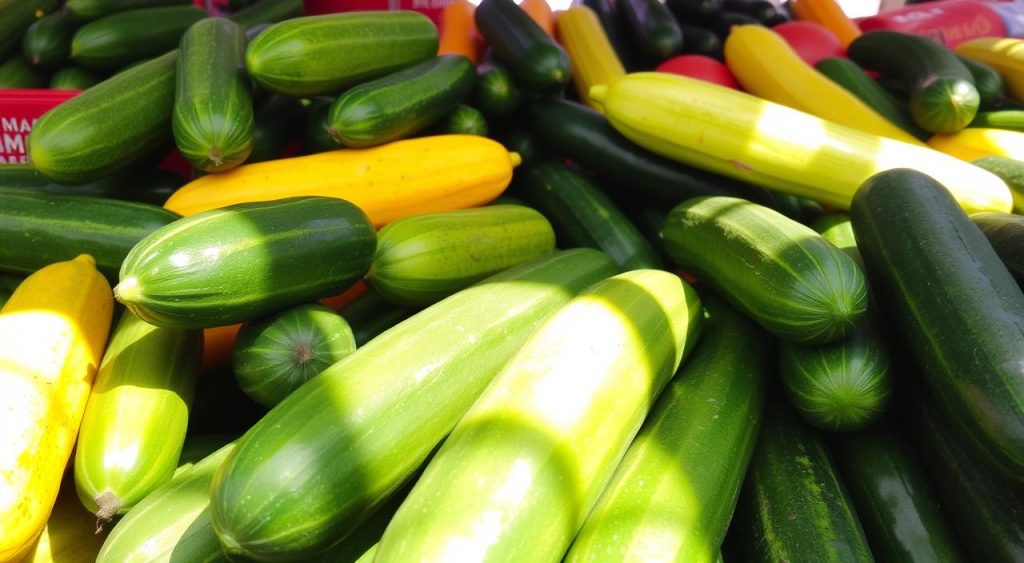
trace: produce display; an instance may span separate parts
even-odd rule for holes
[[[1024,562],[1024,39],[1012,17],[986,35],[939,36],[887,17],[851,18],[835,0],[572,0],[455,0],[349,11],[311,0],[0,0],[0,563],[293,561],[317,563],[447,562]],[[931,0],[944,19],[964,18],[966,0]],[[983,12],[996,20],[1009,6]]]

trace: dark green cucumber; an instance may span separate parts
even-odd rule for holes
[[[503,205],[447,212],[415,215],[392,222],[379,231],[377,250],[367,276],[368,284],[385,298],[399,304],[425,306],[440,300],[486,277],[523,262],[534,259],[555,249],[555,234],[549,221],[533,208],[511,205]]]
[[[479,74],[473,96],[474,104],[487,116],[500,119],[513,115],[519,108],[522,102],[522,94],[507,70],[500,66],[493,66]]]
[[[71,42],[71,59],[82,66],[99,70],[116,70],[134,62],[161,55],[176,48],[183,34],[191,25],[207,16],[206,12],[193,6],[171,6],[127,11],[113,14],[84,25],[75,32]]]
[[[770,209],[741,199],[723,196],[696,197],[673,208],[663,229],[663,237],[670,256],[689,272],[718,290],[721,295],[776,336],[789,342],[807,344],[823,344],[838,340],[850,332],[867,310],[867,283],[857,264],[811,229]]]
[[[714,58],[722,62],[724,58],[722,39],[714,32],[704,27],[695,25],[687,25],[680,22],[680,28],[683,34],[683,47],[682,52],[686,54],[699,54]]]
[[[872,78],[856,63],[847,58],[831,57],[820,60],[815,66],[818,71],[847,90],[889,121],[920,140],[926,140],[931,134],[919,127],[912,118],[906,105],[887,91]]]
[[[973,164],[994,174],[1004,181],[1010,189],[1013,200],[1013,209],[1019,213],[1024,212],[1024,162],[1012,158],[1000,156],[988,156],[972,161]]]
[[[616,561],[639,561],[655,553],[661,560],[713,562],[729,526],[759,430],[766,386],[772,371],[772,339],[759,327],[715,296],[702,298],[706,316],[698,346],[661,395],[574,542],[565,559],[569,563]]]
[[[969,70],[980,99],[980,108],[994,108],[1001,104],[1006,98],[1006,84],[1001,74],[989,65],[957,54],[957,59]]]
[[[114,296],[144,320],[160,326],[179,328],[208,328],[255,319],[280,309],[340,293],[368,271],[376,244],[375,230],[363,211],[345,200],[314,196],[303,196],[264,202],[238,204],[189,216],[149,235],[134,247],[123,263]]]
[[[726,177],[676,163],[639,147],[616,131],[602,114],[581,104],[555,99],[534,101],[530,106],[529,121],[532,132],[545,150],[551,154],[565,157],[598,174],[612,188],[618,186],[632,197],[673,205],[699,195],[730,195],[767,203],[765,191]]]
[[[1019,287],[1024,287],[1024,216],[1013,214],[990,212],[974,213],[970,217],[972,221],[984,234],[1003,263],[1017,282]]]
[[[323,370],[352,353],[356,348],[354,337],[346,320],[331,309],[319,304],[306,304],[286,309],[264,318],[244,323],[238,334],[233,354],[233,370],[241,388],[250,398],[270,409],[300,386]]]
[[[307,109],[299,99],[278,95],[271,95],[260,105],[256,108],[255,113],[252,150],[246,162],[258,162],[280,158],[289,145],[293,141],[300,131],[300,124],[306,119]]]
[[[33,66],[19,54],[6,61],[0,64],[0,88],[5,89],[18,89],[45,88],[48,82],[48,78],[44,71]]]
[[[375,291],[368,289],[348,303],[340,312],[350,325],[357,347],[361,347],[369,342],[374,338],[415,313],[418,309],[413,307],[394,304],[381,296]]]
[[[0,60],[6,59],[15,53],[22,39],[23,33],[39,18],[57,9],[59,0],[0,0]]]
[[[879,561],[932,562],[957,562],[966,560],[928,472],[913,445],[893,421],[885,421],[860,431],[836,435],[831,440],[839,471],[851,497],[873,553]]]
[[[477,29],[487,41],[496,57],[510,72],[518,85],[528,92],[540,94],[556,94],[563,91],[571,78],[570,62],[567,54],[529,15],[512,0],[483,0],[477,7],[475,14]]]
[[[342,145],[330,135],[330,110],[336,98],[328,97],[321,97],[312,101],[307,112],[304,130],[302,136],[302,142],[304,150],[309,153],[321,152],[340,149]]]
[[[11,295],[24,278],[23,276],[4,273],[0,273],[0,308],[4,305],[10,297]]]
[[[546,317],[567,303],[575,293],[614,272],[614,264],[598,251],[584,249],[556,253],[504,271],[405,320],[311,380],[272,410],[240,440],[238,449],[220,470],[212,486],[212,513],[216,531],[229,552],[266,559],[307,558],[348,534],[408,478],[455,425],[505,363]],[[396,354],[397,349],[416,350],[415,354]],[[328,464],[331,470],[312,470]]]
[[[89,21],[113,14],[133,10],[170,6],[183,6],[193,4],[192,0],[67,0],[65,4],[66,9],[77,21]]]
[[[0,208],[0,240],[5,241],[0,247],[0,269],[17,273],[30,273],[48,264],[69,259],[84,253],[90,254],[96,261],[97,268],[110,280],[116,280],[122,263],[132,248],[147,235],[177,220],[179,215],[154,205],[109,199],[59,195],[14,188],[0,188],[3,204]]]
[[[775,397],[767,407],[761,431],[743,487],[732,528],[740,545],[744,561],[839,562],[869,562],[874,561],[862,527],[845,486],[838,475],[831,457],[816,432],[801,421],[781,397]]]
[[[58,184],[47,178],[29,164],[0,166],[0,188],[17,188],[61,195],[67,195],[114,199],[138,202],[161,206],[174,191],[186,183],[186,179],[176,173],[160,170],[131,170],[106,177],[83,185],[69,186]]]
[[[372,81],[357,85],[338,97],[331,108],[329,118],[331,135],[345,146],[359,148],[382,144],[410,136],[423,129],[455,108],[472,91],[476,77],[476,68],[469,59],[461,55],[440,55]]]
[[[436,125],[437,130],[439,134],[460,134],[484,136],[488,136],[488,128],[486,119],[480,111],[470,106],[461,104],[440,119]]]
[[[230,15],[231,19],[247,30],[263,24],[270,24],[302,16],[304,12],[304,5],[303,0],[260,0]]]
[[[684,33],[665,4],[657,0],[617,0],[616,4],[632,46],[650,67],[656,65],[668,58],[683,51]]]
[[[172,125],[176,145],[184,157],[195,167],[205,172],[219,172],[228,170],[244,162],[252,150],[254,115],[250,82],[243,69],[245,42],[243,29],[231,20],[220,18],[210,18],[195,23],[182,35],[176,79],[176,91]]]
[[[33,23],[25,32],[22,42],[23,56],[36,67],[53,68],[61,66],[67,63],[69,58],[71,37],[74,30],[74,25],[68,12],[62,10],[51,13]]]
[[[174,99],[177,52],[174,51],[107,79],[47,112],[36,122],[28,139],[29,159],[38,170],[55,181],[72,185],[93,181],[130,166],[164,145],[171,135],[171,117]]]
[[[951,50],[931,38],[891,30],[875,30],[860,35],[849,44],[848,51],[849,58],[861,66],[901,80],[910,87],[910,113],[914,121],[924,130],[935,133],[955,132],[965,127],[974,117],[979,107],[980,97],[970,72]]]
[[[426,16],[412,11],[356,12],[294,18],[273,25],[251,41],[246,51],[246,68],[254,80],[269,91],[294,97],[336,94],[346,87],[390,74],[435,56],[438,44],[438,30]]]
[[[660,268],[661,264],[658,255],[647,241],[611,200],[583,175],[570,169],[563,164],[549,161],[529,166],[523,171],[522,182],[523,196],[550,221],[555,230],[560,248],[581,247],[597,248],[607,253],[623,271],[644,268]]]
[[[851,215],[859,249],[885,314],[905,337],[922,374],[924,385],[935,397],[943,415],[957,421],[957,427],[976,454],[1018,480],[1024,480],[1024,363],[1019,360],[1024,345],[1024,294],[985,237],[942,185],[923,173],[906,169],[895,169],[877,174],[865,181],[852,200]]]
[[[71,89],[84,90],[93,86],[101,82],[103,77],[93,72],[83,68],[75,66],[70,66],[55,71],[51,76],[49,84],[49,88],[54,89]]]

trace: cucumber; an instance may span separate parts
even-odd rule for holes
[[[244,323],[238,334],[233,355],[233,370],[243,392],[257,402],[271,409],[301,385],[355,350],[356,345],[352,331],[345,319],[327,307],[317,304],[306,304],[286,309],[267,317]]]
[[[989,128],[1006,129],[1016,131],[1024,131],[1024,110],[1018,109],[1001,109],[990,111],[979,111],[968,127],[977,128]]]
[[[194,4],[191,0],[67,0],[64,7],[76,21],[90,21],[109,15],[127,11],[168,6],[182,6]]]
[[[176,477],[219,449],[238,438],[238,434],[232,433],[219,433],[217,434],[198,434],[187,436],[178,459],[178,464],[174,476]]]
[[[989,65],[955,53],[957,58],[969,71],[979,95],[980,107],[985,109],[997,107],[1006,99],[1006,84],[1001,74]]]
[[[288,397],[244,435],[237,450],[219,472],[212,487],[212,514],[216,531],[230,553],[262,558],[308,558],[351,532],[413,472],[458,421],[508,359],[544,319],[571,299],[572,294],[615,272],[610,259],[596,251],[584,249],[551,254],[496,275],[407,319],[329,368]],[[310,470],[310,463],[330,465],[330,470]],[[399,349],[416,350],[415,354],[394,353]]]
[[[304,150],[308,153],[314,153],[340,149],[342,145],[331,136],[329,119],[331,107],[336,98],[328,97],[319,97],[311,102],[306,115],[305,128],[302,135],[302,142]]]
[[[208,16],[204,10],[191,6],[171,6],[134,10],[112,14],[81,26],[71,38],[71,59],[79,65],[98,70],[116,70],[137,61],[164,54],[177,47],[184,32],[193,24]]]
[[[576,538],[565,560],[569,563],[613,561],[641,561],[655,553],[662,560],[714,562],[732,517],[760,426],[766,384],[772,371],[772,341],[763,330],[715,296],[702,298],[706,315],[697,348],[662,394]]]
[[[461,104],[440,119],[436,125],[437,134],[456,134],[488,136],[488,128],[486,119],[480,111],[470,106]]]
[[[513,205],[500,205],[449,212],[414,215],[390,223],[379,232],[377,250],[366,278],[371,287],[382,296],[398,305],[425,306],[440,300],[492,274],[551,252],[555,246],[555,234],[549,221],[534,209]]]
[[[983,233],[1000,259],[1017,282],[1019,287],[1024,287],[1024,219],[1021,215],[989,212],[971,214],[970,219]]]
[[[340,312],[350,326],[357,347],[362,347],[374,338],[415,313],[418,309],[407,306],[397,305],[387,300],[371,289],[363,292],[346,305]]]
[[[164,203],[171,193],[186,183],[185,178],[175,173],[162,170],[131,170],[106,177],[83,185],[69,186],[55,183],[42,175],[38,170],[27,164],[0,166],[0,188],[17,188],[52,194],[114,199],[139,202],[160,206]]]
[[[1019,480],[1024,479],[1024,364],[1018,360],[1024,345],[1024,294],[985,237],[942,185],[923,173],[903,168],[879,173],[865,181],[853,199],[851,214],[859,248],[883,309],[905,339],[922,373],[924,385],[935,397],[942,414],[953,419],[971,447],[990,464]]]
[[[639,66],[636,61],[636,55],[628,43],[625,30],[620,19],[616,4],[613,0],[583,0],[582,4],[588,7],[595,13],[608,40],[620,61],[628,72],[638,70]]]
[[[767,202],[765,205],[800,223],[809,224],[819,217],[824,214],[824,208],[817,202],[808,198],[795,195],[778,192],[768,192]]]
[[[564,49],[552,38],[518,5],[512,0],[482,0],[475,11],[475,20],[478,30],[490,46],[495,56],[510,72],[519,86],[529,93],[545,95],[555,95],[564,91],[571,78],[570,61]]]
[[[438,44],[438,30],[425,15],[409,11],[388,12],[355,12],[294,18],[275,24],[250,41],[245,57],[246,67],[251,77],[261,86],[272,92],[295,97],[335,94],[349,86],[385,76],[435,56]]]
[[[57,9],[58,0],[0,0],[0,60],[4,60],[16,53],[25,31],[39,18]]]
[[[172,128],[177,148],[191,165],[205,172],[222,172],[241,164],[250,154],[253,142],[254,114],[249,80],[242,67],[245,48],[244,32],[238,24],[223,18],[210,18],[193,24],[183,35],[179,52]]]
[[[848,47],[849,58],[861,66],[901,80],[910,87],[910,113],[914,121],[924,130],[935,133],[949,133],[959,131],[972,121],[980,105],[980,97],[970,72],[951,50],[931,38],[891,30],[875,30],[863,34],[854,39]]]
[[[0,308],[4,305],[10,297],[11,295],[24,278],[23,276],[4,273],[0,273]]]
[[[0,89],[20,89],[45,88],[48,82],[48,78],[44,71],[34,67],[19,54],[0,64]]]
[[[686,270],[714,288],[731,303],[777,337],[788,342],[806,344],[824,344],[838,340],[850,332],[867,310],[867,285],[861,270],[854,261],[823,239],[811,229],[763,206],[740,199],[722,196],[696,197],[673,208],[663,229],[663,235],[669,255]]]
[[[632,46],[649,66],[655,66],[666,59],[683,51],[684,33],[667,7],[658,0],[617,0],[616,3],[627,34],[630,38]]]
[[[495,137],[509,152],[514,152],[520,156],[521,164],[517,169],[523,169],[532,165],[537,162],[542,158],[541,149],[531,133],[530,129],[519,123],[513,123],[495,133]]]
[[[814,65],[815,69],[850,92],[883,117],[913,136],[923,141],[930,137],[930,133],[919,127],[911,116],[907,106],[887,91],[864,71],[857,63],[845,58],[829,57],[821,60]]]
[[[171,479],[177,465],[184,440],[202,352],[202,336],[200,332],[158,328],[141,320],[130,312],[124,312],[113,332],[97,374],[82,421],[76,444],[74,471],[76,490],[84,506],[104,521],[125,513],[151,492]]]
[[[302,16],[304,12],[304,0],[259,0],[246,7],[235,12],[228,17],[248,31],[263,24],[270,24]]]
[[[729,12],[740,13],[752,17],[762,25],[770,27],[788,20],[789,19],[776,3],[766,0],[724,0],[723,5],[723,10]]]
[[[457,554],[468,560],[558,561],[569,547],[630,444],[657,395],[662,391],[681,361],[690,352],[702,325],[702,306],[694,290],[672,273],[654,270],[634,270],[594,284],[545,322],[510,361],[468,412],[463,416],[391,521],[378,546],[374,562],[445,561]]]
[[[733,527],[745,561],[869,562],[874,561],[862,527],[845,486],[838,476],[832,459],[819,437],[797,417],[780,397],[769,401],[761,431],[742,490]]]
[[[101,82],[103,78],[95,73],[86,69],[75,66],[68,66],[54,72],[51,76],[49,84],[49,89],[70,89],[85,90]]]
[[[1020,214],[1024,209],[1024,162],[1012,158],[993,155],[975,160],[971,163],[994,174],[1004,181],[1010,189],[1013,200],[1013,209]]]
[[[839,471],[859,515],[872,551],[880,561],[935,562],[967,561],[929,475],[912,444],[892,421],[885,421],[864,430],[837,435],[831,440]]]
[[[659,257],[647,241],[611,200],[584,176],[557,162],[542,162],[526,168],[522,174],[523,196],[551,222],[557,235],[559,248],[580,247],[597,248],[607,253],[622,271],[644,268],[657,268],[661,266]]]
[[[376,243],[374,228],[363,211],[344,200],[315,196],[302,196],[265,202],[243,203],[192,215],[152,233],[137,244],[124,261],[114,296],[145,321],[169,328],[207,328],[251,320],[283,308],[339,293],[368,271]]]
[[[63,65],[68,62],[70,50],[71,36],[74,31],[74,25],[68,12],[61,10],[49,14],[37,20],[26,30],[22,40],[22,51],[25,58],[35,66],[46,68],[55,68]]]
[[[307,114],[307,109],[300,100],[280,95],[270,95],[255,111],[252,149],[246,163],[258,162],[280,158],[298,133],[298,124],[303,122]]]
[[[666,5],[679,21],[707,21],[724,9],[724,0],[667,0]]]
[[[0,240],[5,241],[0,247],[0,270],[28,274],[48,264],[69,259],[84,253],[90,254],[96,261],[96,267],[111,281],[116,280],[122,263],[132,248],[146,236],[178,219],[178,214],[153,205],[109,199],[59,195],[14,188],[0,188],[3,205],[0,209]]]
[[[519,108],[522,102],[523,95],[507,70],[500,66],[494,66],[480,73],[476,85],[473,95],[474,104],[488,117],[501,119],[513,115]]]
[[[704,27],[695,25],[688,25],[681,23],[679,25],[683,35],[683,47],[681,52],[685,54],[697,54],[711,57],[719,61],[724,61],[724,56],[722,39],[714,32]]]
[[[170,125],[174,96],[177,55],[176,51],[117,74],[50,110],[35,123],[28,139],[29,160],[43,174],[57,182],[71,185],[87,183],[126,168],[146,157],[168,140],[171,132]]]
[[[338,97],[331,108],[329,118],[331,136],[345,146],[359,148],[379,145],[413,135],[451,111],[472,91],[476,74],[473,62],[461,55],[441,55],[375,80],[357,85]]]
[[[860,265],[863,265],[856,243],[855,235],[849,213],[838,211],[821,216],[810,225],[816,232],[820,233],[822,237],[840,250],[846,253]]]

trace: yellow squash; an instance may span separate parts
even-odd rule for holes
[[[1008,130],[989,128],[967,128],[955,133],[934,135],[928,141],[928,145],[934,149],[969,162],[988,156],[1002,156],[1024,161],[1024,133]]]
[[[92,256],[82,255],[75,259],[46,266],[25,279],[0,312],[0,476],[0,561],[16,560],[25,555],[44,528],[54,504],[64,470],[70,456],[95,374],[103,354],[111,323],[113,304],[112,291],[104,276],[97,271]]]
[[[746,91],[762,98],[868,133],[920,145],[920,141],[879,114],[853,94],[809,65],[793,50],[782,36],[768,28],[758,25],[740,25],[732,27],[724,45],[724,53],[727,66]]]
[[[636,73],[591,90],[592,97],[603,105],[612,126],[636,144],[679,162],[842,208],[848,208],[857,189],[867,178],[881,171],[896,168],[911,168],[926,172],[949,189],[966,212],[993,211],[1009,212],[1012,206],[1010,190],[999,177],[970,164],[932,149],[864,133],[748,94],[703,81],[664,73]]]
[[[581,100],[586,104],[600,111],[600,107],[592,103],[589,97],[589,90],[592,86],[606,84],[626,74],[624,68],[609,40],[596,14],[588,6],[578,5],[560,13],[557,19],[557,30],[558,40],[566,50],[572,66],[572,79]]]
[[[185,216],[238,203],[271,200],[296,196],[316,195],[344,199],[361,208],[377,227],[409,215],[474,207],[495,199],[509,185],[513,169],[520,161],[518,154],[508,152],[501,144],[484,137],[472,135],[442,135],[403,140],[367,149],[345,149],[292,158],[269,161],[240,166],[228,172],[203,176],[180,188],[165,202],[164,207]]]
[[[1019,39],[995,37],[987,37],[967,41],[958,45],[955,49],[958,54],[973,60],[987,64],[999,72],[1004,79],[1013,97],[1024,102],[1024,40]]]

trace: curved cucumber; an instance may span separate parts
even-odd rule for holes
[[[82,66],[99,70],[113,70],[125,67],[132,63],[163,54],[177,47],[183,34],[193,24],[208,16],[205,11],[193,6],[171,6],[127,11],[112,14],[84,25],[77,30],[71,40],[71,59]]]
[[[101,82],[102,78],[94,72],[75,66],[70,66],[56,71],[52,74],[50,79],[49,88],[54,89],[71,89],[84,90],[93,86]]]
[[[33,23],[25,32],[22,42],[22,50],[26,59],[36,66],[47,68],[59,67],[68,62],[70,51],[71,36],[74,30],[74,25],[68,12],[64,11],[58,11],[47,15]]]
[[[1017,282],[1019,286],[1024,287],[1024,219],[1021,215],[990,212],[983,212],[970,215],[971,220],[985,235],[995,252]]]
[[[518,5],[512,0],[483,0],[477,7],[474,13],[477,29],[487,41],[493,52],[512,74],[517,84],[527,91],[540,94],[555,94],[563,91],[571,79],[570,61],[564,49],[559,45]]]

